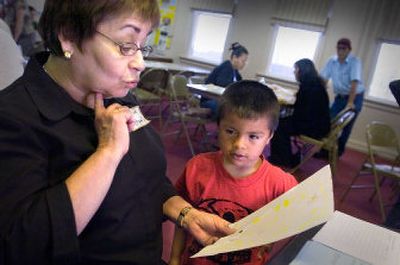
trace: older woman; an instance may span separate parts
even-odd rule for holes
[[[218,217],[191,208],[188,203],[178,196],[165,175],[166,165],[161,142],[155,131],[149,125],[134,131],[137,126],[130,108],[137,105],[137,100],[128,92],[139,82],[139,74],[144,68],[143,56],[151,49],[144,45],[146,38],[159,21],[159,12],[156,0],[103,0],[91,1],[73,0],[69,1],[54,0],[46,2],[40,23],[41,35],[51,53],[38,54],[30,60],[22,77],[0,93],[0,261],[9,264],[160,264],[162,247],[161,224],[165,216],[192,232],[197,239],[204,244],[212,243],[220,236],[231,232],[225,221]]]

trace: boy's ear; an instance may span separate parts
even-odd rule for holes
[[[270,135],[268,138],[267,144],[271,143],[270,142],[270,141],[274,135],[274,131],[272,131],[271,130]]]

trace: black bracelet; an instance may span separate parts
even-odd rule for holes
[[[192,208],[191,206],[187,206],[185,207],[181,210],[179,215],[176,221],[176,225],[180,228],[183,228],[183,220],[184,218],[187,214]]]

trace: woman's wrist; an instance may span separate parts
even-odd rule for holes
[[[186,216],[187,216],[189,212],[193,210],[193,207],[189,206],[186,206],[182,208],[178,216],[176,221],[176,225],[180,228],[186,228],[187,226],[187,220]]]
[[[118,152],[117,152],[111,148],[99,147],[98,147],[95,152],[94,154],[100,157],[107,162],[111,167],[111,165],[118,166],[123,156],[124,155],[119,155]]]

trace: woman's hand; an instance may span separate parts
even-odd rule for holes
[[[105,149],[112,150],[113,153],[117,152],[121,159],[127,152],[129,148],[129,133],[133,128],[133,117],[128,107],[117,104],[113,104],[106,108],[104,106],[102,94],[97,93],[94,99],[95,121],[95,125],[98,136],[98,150]]]
[[[197,241],[203,245],[209,245],[217,241],[221,237],[234,233],[235,229],[229,227],[230,223],[216,215],[197,210],[198,209],[191,209],[185,216],[183,220],[183,227],[196,238]]]

